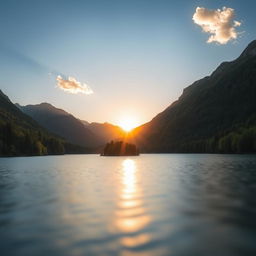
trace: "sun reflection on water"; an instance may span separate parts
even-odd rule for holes
[[[120,195],[128,199],[133,197],[133,196],[136,192],[136,184],[137,180],[136,175],[136,168],[134,160],[128,159],[127,159],[122,162],[122,173],[123,173],[122,177],[123,189],[123,193]]]
[[[134,160],[130,159],[126,159],[122,162],[121,175],[120,174],[121,179],[119,192],[119,198],[117,210],[115,213],[116,220],[115,221],[116,226],[119,232],[126,234],[119,240],[122,245],[129,248],[134,247],[141,245],[150,241],[151,239],[150,235],[144,231],[143,231],[146,227],[151,221],[151,217],[147,213],[144,205],[141,187],[139,183],[140,179],[139,173]]]

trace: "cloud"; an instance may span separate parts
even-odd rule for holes
[[[91,88],[86,84],[78,81],[73,77],[68,77],[68,79],[63,79],[59,74],[56,79],[57,83],[57,87],[69,93],[77,94],[78,93],[82,93],[88,95],[93,94],[93,92]]]
[[[226,44],[231,40],[237,38],[238,34],[235,28],[241,26],[241,22],[234,20],[235,13],[234,9],[225,7],[221,8],[223,9],[212,10],[202,7],[197,7],[192,19],[198,25],[203,29],[203,31],[211,34],[207,42],[209,43],[216,42],[222,44]]]
[[[80,93],[86,94],[88,95],[93,94],[93,90],[86,84],[78,81],[73,77],[69,77],[66,79],[62,78],[64,77],[66,78],[67,76],[59,71],[60,70],[53,69],[53,68],[43,64],[35,59],[18,51],[17,50],[12,48],[0,41],[0,55],[5,57],[1,59],[7,58],[13,60],[17,63],[21,64],[28,68],[29,68],[30,71],[43,73],[47,74],[51,77],[56,77],[57,85],[57,87],[67,92],[75,94]]]

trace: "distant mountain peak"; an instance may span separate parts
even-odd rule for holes
[[[246,48],[243,52],[242,51],[241,57],[254,56],[256,56],[256,40],[253,40]]]
[[[43,106],[52,107],[56,108],[51,104],[46,102],[43,102],[37,105]]]
[[[33,109],[34,112],[36,110],[48,112],[49,113],[53,115],[59,115],[70,116],[71,114],[67,112],[62,109],[58,108],[51,104],[46,102],[41,102],[43,103],[33,105],[31,104],[27,105],[22,107],[24,111],[24,109]]]
[[[51,104],[46,102],[43,102],[39,104],[34,105],[45,109],[54,110],[60,110],[60,109]]]

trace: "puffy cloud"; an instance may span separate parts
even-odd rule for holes
[[[67,92],[75,94],[80,93],[86,94],[89,95],[93,93],[92,89],[86,84],[78,81],[73,77],[68,77],[68,79],[64,79],[59,74],[56,79],[58,88],[59,88]]]
[[[229,41],[237,38],[238,34],[236,27],[240,26],[241,22],[234,20],[235,13],[234,9],[225,7],[221,8],[223,9],[212,10],[202,7],[197,7],[195,12],[193,16],[193,21],[197,24],[202,27],[203,31],[211,34],[207,42],[209,43],[216,42],[221,44],[225,44]]]

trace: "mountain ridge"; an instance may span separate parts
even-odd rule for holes
[[[89,150],[66,142],[65,140],[51,133],[42,127],[33,119],[24,113],[15,105],[11,101],[7,95],[5,95],[0,89],[0,156],[20,156],[43,155],[61,154],[70,153],[89,153]]]
[[[93,132],[86,128],[82,122],[76,118],[71,114],[62,109],[56,107],[49,103],[40,103],[40,104],[21,106],[22,111],[31,117],[35,120],[41,125],[48,130],[64,138],[70,142],[79,145],[89,147],[94,147],[101,146],[101,140]]]
[[[83,146],[94,148],[102,147],[109,141],[113,139],[117,139],[123,135],[123,131],[120,127],[107,123],[103,123],[103,124],[95,122],[90,123],[86,121],[77,118],[71,114],[62,109],[56,107],[49,103],[44,103],[39,104],[22,106],[19,105],[19,108],[25,113],[37,121],[41,125],[50,131],[64,138],[70,142],[76,144]]]
[[[134,134],[135,138],[138,142],[145,152],[192,152],[196,146],[189,146],[193,144],[203,144],[202,148],[206,148],[206,144],[216,136],[217,144],[219,144],[222,136],[231,131],[235,131],[235,127],[242,127],[249,120],[253,120],[256,112],[256,105],[255,101],[256,95],[256,55],[254,55],[256,47],[256,41],[252,41],[239,57],[232,61],[221,63],[211,75],[196,81],[184,89],[182,95],[174,102],[163,111],[157,115],[149,122],[135,129]],[[215,145],[212,149],[197,149],[193,151],[206,152],[222,152],[218,148],[219,145]],[[241,137],[243,132],[236,132],[237,137]],[[226,152],[240,152],[242,151],[233,149]]]

